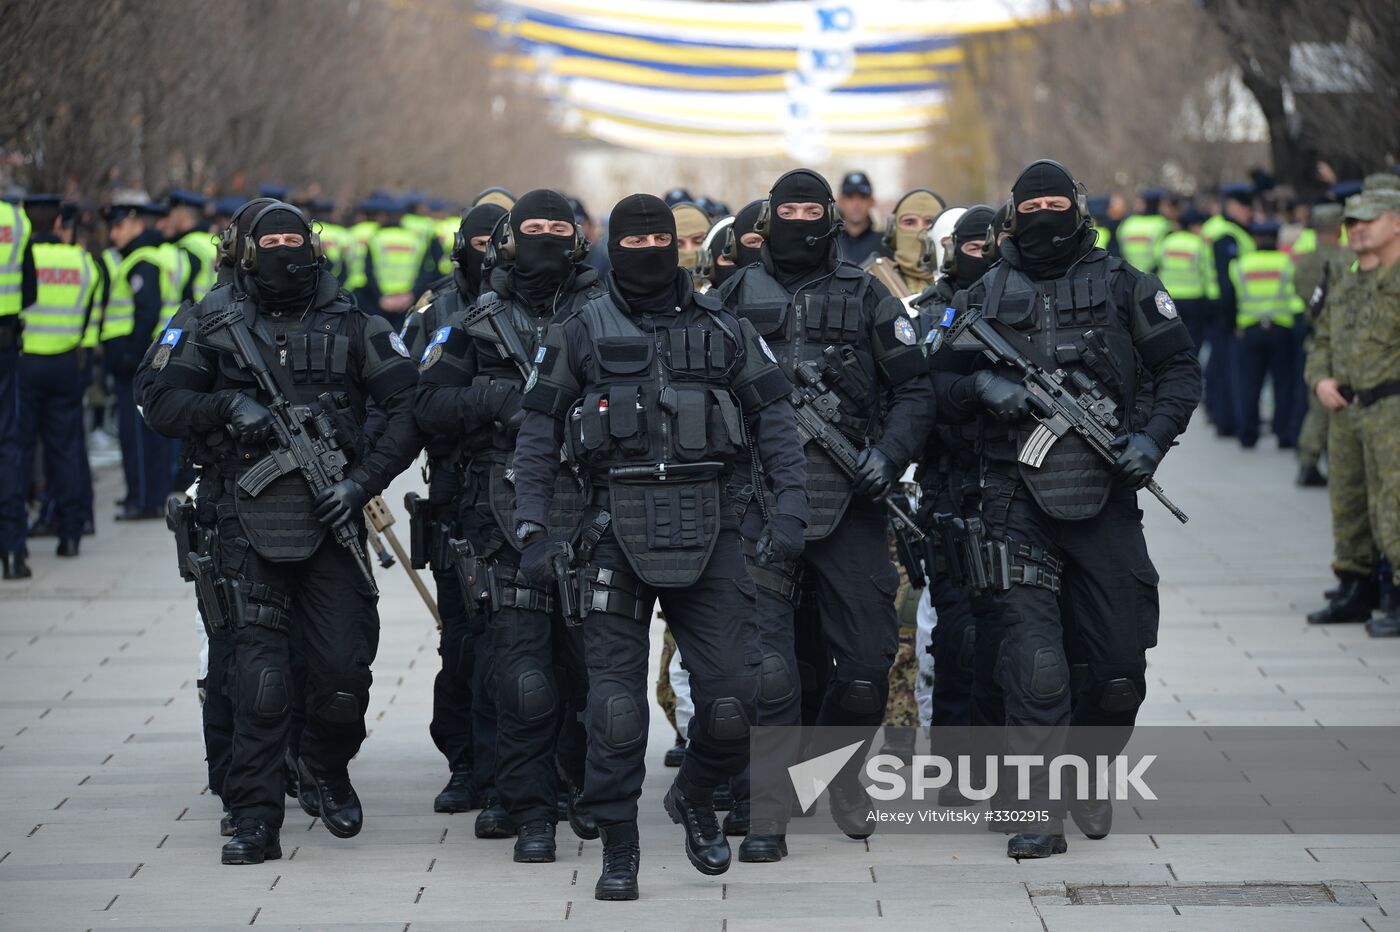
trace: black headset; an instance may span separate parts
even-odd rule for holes
[[[881,240],[881,246],[892,253],[895,249],[895,238],[897,230],[898,202],[894,209],[886,220]],[[904,202],[910,195],[922,192],[930,195],[938,202],[940,213],[948,208],[943,197],[931,189],[925,187],[913,188],[900,198],[899,204]]]
[[[810,169],[798,168],[786,172],[775,181],[768,195],[763,202],[754,225],[754,231],[767,241],[771,230],[771,221],[774,211],[772,200],[772,190],[779,186],[789,176],[800,173],[822,177]],[[844,226],[837,211],[834,197],[829,195],[825,206],[830,225],[824,238],[832,236]],[[737,262],[737,245],[735,258]]]
[[[246,273],[254,273],[257,268],[257,247],[254,232],[260,220],[273,211],[285,211],[294,214],[307,231],[307,238],[311,246],[314,263],[319,264],[324,256],[320,235],[306,219],[299,209],[283,201],[275,201],[263,207],[256,215],[243,239],[243,254],[239,262],[239,268]]]
[[[1040,159],[1026,166],[1018,176],[1018,179],[1036,165],[1051,165],[1058,169],[1071,179],[1075,190],[1074,205],[1077,217],[1077,228],[1083,228],[1090,222],[1087,189],[1082,183],[1075,179],[1073,174],[1058,161],[1051,159]],[[1017,231],[1017,212],[1014,194],[1007,201],[1009,217],[1004,227],[1004,231],[1015,235]]]
[[[735,220],[734,216],[728,216],[717,221],[698,250],[696,273],[699,278],[711,280],[716,266],[717,256],[729,258],[732,263],[737,264],[737,244],[733,258],[729,254],[729,243],[732,237],[732,230]],[[715,248],[715,239],[720,239],[724,245],[717,253]],[[724,224],[723,229],[715,230],[720,224]]]
[[[233,267],[236,261],[237,243],[237,222],[240,217],[254,206],[267,206],[268,202],[261,198],[248,200],[238,207],[233,213],[228,224],[220,235],[217,247],[217,257],[222,264]]]
[[[514,263],[517,255],[515,236],[511,222],[511,216],[508,212],[497,223],[487,247],[487,260],[494,266],[499,262]],[[588,256],[589,244],[581,229],[581,225],[575,220],[570,220],[573,230],[573,243],[569,255],[570,261],[576,264],[580,263]]]

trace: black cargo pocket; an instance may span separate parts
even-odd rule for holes
[[[650,341],[644,338],[599,338],[596,342],[597,364],[602,371],[611,375],[631,375],[646,372],[650,367],[652,356],[652,346]]]
[[[624,454],[634,455],[646,452],[647,444],[644,407],[641,403],[640,388],[635,385],[614,385],[609,390],[606,418],[608,422],[608,434]]]
[[[688,389],[679,389],[677,393],[676,412],[674,418],[675,429],[674,434],[677,449],[683,459],[694,460],[702,458],[707,450],[707,440],[709,433],[707,422],[707,394],[704,390]]]
[[[703,497],[699,488],[649,488],[645,490],[649,548],[654,550],[671,549],[702,549],[706,543],[702,521]]]
[[[1160,620],[1159,573],[1149,561],[1144,567],[1134,568],[1132,572],[1136,582],[1137,623],[1140,648],[1144,650],[1157,646]]]
[[[748,319],[757,333],[765,338],[772,337],[781,337],[788,312],[788,305],[784,304],[773,304],[753,305],[743,309],[743,316]]]
[[[716,455],[728,455],[741,449],[745,443],[740,412],[728,391],[720,389],[712,389],[713,403],[710,407],[709,416],[711,450]]]
[[[1040,299],[1037,293],[1032,292],[1021,294],[1003,296],[995,310],[995,319],[1018,330],[1031,330],[1035,325],[1035,312]]]
[[[579,420],[579,429],[580,447],[586,453],[593,453],[602,447],[610,432],[609,411],[609,402],[606,395],[597,392],[586,395],[582,404]]]

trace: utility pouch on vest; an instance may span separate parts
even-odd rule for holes
[[[410,492],[405,495],[404,504],[409,516],[410,566],[415,569],[424,569],[436,562],[433,558],[437,555],[433,550],[431,541],[436,524],[433,517],[434,509],[428,500],[423,498],[416,493]]]

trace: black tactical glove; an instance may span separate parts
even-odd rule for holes
[[[269,409],[249,396],[241,393],[235,393],[225,411],[225,416],[235,439],[242,444],[253,445],[266,441],[272,432],[274,424],[273,416]]]
[[[773,514],[769,519],[762,531],[756,545],[756,559],[758,564],[787,563],[795,560],[802,554],[805,544],[803,523],[795,517],[783,514]]]
[[[475,414],[483,422],[496,422],[509,429],[518,427],[523,415],[521,404],[521,393],[516,386],[507,381],[497,380],[487,384],[473,387],[469,403]]]
[[[335,527],[349,520],[362,510],[369,497],[363,487],[356,481],[348,478],[343,479],[321,491],[315,498],[313,503],[315,516],[324,526]]]
[[[1141,432],[1119,437],[1114,444],[1122,450],[1114,464],[1114,473],[1123,485],[1134,491],[1142,489],[1153,476],[1164,455],[1163,451],[1151,437]]]
[[[1029,413],[1031,395],[1021,384],[986,370],[977,373],[974,379],[974,395],[986,410],[997,420],[1005,422],[1017,420],[1024,417]]]
[[[887,493],[898,478],[898,469],[895,463],[874,446],[861,451],[857,461],[857,473],[853,480],[853,490],[856,495],[878,498]]]
[[[524,543],[520,561],[520,572],[530,586],[543,589],[553,578],[553,559],[567,546],[561,541],[552,539],[545,533],[541,532],[530,535]]]

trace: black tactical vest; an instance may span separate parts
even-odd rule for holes
[[[1021,334],[1029,347],[1028,355],[1041,364],[1084,373],[1119,402],[1116,412],[1121,421],[1132,408],[1137,366],[1131,335],[1110,291],[1110,260],[1106,255],[1092,256],[1072,266],[1062,279],[1037,282],[1003,262],[988,280],[985,317],[999,322],[1005,335]],[[1078,435],[1071,430],[1054,444],[1039,469],[1019,463],[1020,475],[1041,508],[1052,517],[1068,520],[1088,519],[1099,513],[1109,493],[1112,481],[1110,464],[1094,453]],[[1012,461],[1038,425],[1030,419],[1007,428],[984,421],[984,454],[992,460]]]
[[[827,380],[841,396],[842,430],[859,446],[864,446],[876,424],[878,397],[874,359],[864,325],[863,300],[870,279],[853,266],[844,266],[812,288],[800,288],[794,296],[761,266],[754,265],[739,272],[737,314],[747,318],[771,348],[786,376],[795,383],[796,364],[810,359],[831,367]],[[827,537],[840,522],[853,496],[850,483],[844,472],[813,443],[806,447],[810,517],[804,536],[808,541]],[[841,358],[827,351],[833,347]]]
[[[732,371],[741,359],[737,337],[705,309],[695,307],[658,321],[654,331],[644,331],[605,294],[587,302],[579,312],[590,334],[592,361],[582,399],[567,415],[566,451],[597,484],[608,484],[613,531],[633,570],[646,583],[663,588],[691,585],[707,565],[719,530],[721,479],[745,445],[740,409],[729,388]],[[619,476],[617,468],[674,466],[714,462],[716,468],[678,478],[659,478],[661,471],[639,470],[643,475]]]
[[[335,424],[337,438],[351,466],[361,454],[365,400],[350,378],[353,306],[340,299],[303,315],[260,312],[250,322],[255,342],[269,368],[282,367],[296,395],[288,399],[292,405],[315,405],[325,411]],[[255,499],[235,485],[242,472],[268,454],[267,445],[252,447],[234,444],[225,433],[217,439],[221,474],[227,478],[238,518],[256,553],[273,563],[308,559],[320,544],[326,530],[314,516],[311,492],[299,470],[279,477]],[[220,329],[203,338],[219,352],[215,390],[238,389],[267,405],[270,401],[249,374],[237,364],[228,332]]]
[[[513,460],[516,430],[507,431],[495,425],[489,432],[483,432],[471,459],[472,468],[485,469],[488,500],[493,518],[507,543],[519,550],[520,543],[513,531],[515,496]],[[482,294],[478,307],[515,332],[529,364],[534,366],[537,351],[551,319],[529,314],[515,303],[492,292]],[[556,477],[549,524],[551,533],[562,538],[572,537],[580,522],[585,500],[580,484],[567,465],[562,464]],[[472,384],[485,384],[503,380],[524,392],[526,379],[516,364],[508,359],[492,345],[479,338],[474,343],[477,359],[477,372]]]

